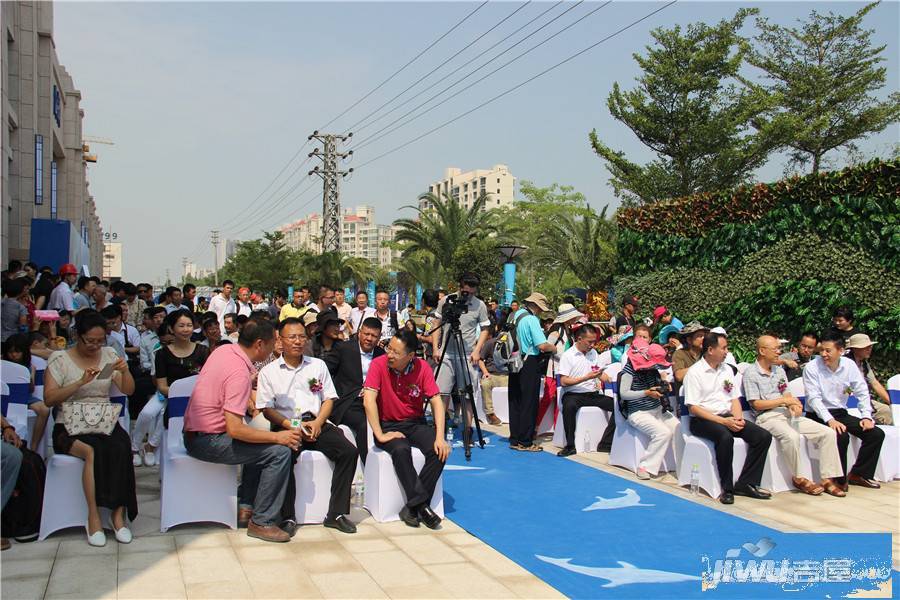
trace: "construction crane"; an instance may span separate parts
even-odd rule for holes
[[[85,162],[96,163],[97,161],[97,154],[90,154],[90,147],[87,142],[109,145],[116,145],[111,139],[88,136],[84,136],[82,148],[83,152],[83,158]]]

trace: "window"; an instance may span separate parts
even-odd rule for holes
[[[35,205],[43,205],[43,135],[35,135]]]
[[[51,161],[51,219],[56,219],[57,215],[57,178],[58,170],[56,161]]]

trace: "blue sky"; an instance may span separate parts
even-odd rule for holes
[[[312,165],[293,162],[266,192],[259,196],[312,132],[352,104],[477,7],[479,3],[60,3],[55,4],[55,37],[58,55],[82,92],[86,135],[111,138],[116,146],[92,145],[101,160],[90,168],[91,186],[105,230],[117,232],[124,243],[125,279],[158,281],[169,271],[177,280],[184,255],[207,267],[213,262],[208,230],[219,228],[223,237],[250,239],[321,208],[321,185],[303,177]],[[627,89],[639,73],[631,53],[642,51],[654,27],[730,18],[740,6],[756,6],[773,22],[789,24],[816,9],[851,15],[862,3],[771,2],[750,4],[682,1],[552,72],[422,140],[358,170],[342,187],[343,206],[373,205],[379,222],[389,223],[450,165],[466,170],[506,163],[516,177],[544,185],[558,182],[575,186],[596,207],[616,203],[603,165],[588,146],[588,132],[595,127],[605,141],[640,161],[651,158],[633,135],[607,114],[606,99],[614,81]],[[612,3],[484,81],[474,84],[479,77],[601,5],[587,1],[449,92],[464,92],[400,130],[359,150],[347,167],[360,165],[504,91],[657,8],[659,3],[621,1]],[[416,62],[329,128],[342,132],[514,11],[521,4],[496,1],[486,5]],[[420,92],[419,100],[355,135],[357,145],[384,125],[572,5],[558,7],[448,80],[441,77],[552,6],[534,1],[396,102]],[[866,25],[875,30],[874,42],[887,45],[888,90],[898,90],[900,2],[885,2],[868,15]],[[898,125],[862,144],[866,154],[884,155],[900,137]],[[779,178],[784,160],[776,156],[758,174],[762,181]]]

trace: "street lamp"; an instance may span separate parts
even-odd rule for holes
[[[503,306],[510,306],[514,297],[516,267],[514,259],[524,253],[528,248],[524,246],[514,245],[501,245],[497,248],[505,258],[504,271],[504,291]]]

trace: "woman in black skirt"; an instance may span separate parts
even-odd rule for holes
[[[114,350],[106,346],[106,320],[95,311],[85,309],[76,318],[76,343],[71,349],[55,352],[50,356],[45,374],[44,403],[51,407],[59,407],[57,420],[53,432],[54,451],[61,454],[69,454],[85,461],[83,479],[84,493],[88,508],[88,521],[86,528],[89,545],[104,546],[106,539],[98,507],[110,508],[112,512],[111,524],[119,543],[128,543],[133,539],[125,519],[133,521],[137,514],[137,502],[129,436],[117,422],[109,435],[101,433],[69,434],[63,407],[66,402],[99,403],[110,404],[110,387],[113,382],[125,396],[134,393],[134,382],[125,360],[119,359]],[[109,363],[114,365],[111,377],[101,379],[97,377]]]

